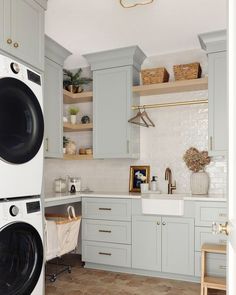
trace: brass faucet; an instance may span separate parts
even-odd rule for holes
[[[170,167],[166,168],[165,173],[165,180],[168,180],[168,194],[173,194],[173,190],[177,189],[176,188],[176,180],[173,185],[172,183],[172,172],[170,168],[168,168]]]

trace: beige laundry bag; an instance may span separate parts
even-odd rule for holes
[[[61,256],[72,251],[76,248],[78,241],[79,231],[80,229],[81,217],[75,215],[75,211],[73,206],[68,206],[67,211],[68,216],[49,214],[46,215],[46,219],[50,221],[52,221],[52,220],[56,223],[58,242],[59,249],[58,254],[58,256]]]

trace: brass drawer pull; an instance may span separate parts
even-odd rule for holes
[[[13,44],[14,48],[18,48],[19,46],[20,45],[16,42]]]
[[[160,224],[160,222],[158,220],[157,223],[158,227]]]
[[[111,233],[111,230],[99,230],[99,232],[104,233]]]
[[[12,39],[10,38],[7,39],[7,44],[10,44],[8,45],[12,44]]]
[[[226,266],[222,265],[221,266],[220,264],[219,269],[224,270],[228,269],[227,268]]]
[[[99,252],[98,254],[100,255],[111,256],[113,254],[104,252]]]
[[[166,222],[162,222],[162,225],[165,226],[166,224]]]
[[[104,211],[111,211],[113,209],[109,208],[99,208],[99,210]]]

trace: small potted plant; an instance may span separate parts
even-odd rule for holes
[[[69,110],[71,124],[76,124],[76,116],[79,112],[79,108],[77,107],[70,107]]]
[[[68,70],[64,69],[63,71],[64,79],[63,84],[64,88],[73,93],[82,92],[83,90],[82,85],[84,85],[89,83],[93,80],[91,78],[83,77],[81,77],[82,70],[80,67],[77,71],[77,72],[74,73]]]
[[[185,161],[186,165],[192,172],[190,179],[190,183],[192,194],[205,195],[209,194],[208,193],[209,185],[209,177],[207,173],[205,171],[205,166],[209,164],[211,160],[209,156],[207,151],[203,151],[201,152],[196,149],[197,148],[191,147],[185,153],[183,157],[184,161]]]
[[[66,145],[68,144],[69,140],[70,139],[65,136],[63,136],[63,152],[65,155],[66,151]]]

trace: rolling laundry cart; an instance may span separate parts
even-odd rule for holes
[[[46,222],[45,221],[46,241],[46,262],[47,262],[57,257],[57,263],[50,263],[56,265],[56,271],[50,274],[46,274],[51,282],[55,281],[58,275],[66,271],[71,272],[71,266],[59,263],[59,258],[66,254],[71,252],[75,249],[77,245],[80,227],[81,220],[81,216],[76,216],[75,211],[73,206],[68,206],[67,211],[68,216],[51,214],[46,214],[45,218]]]

